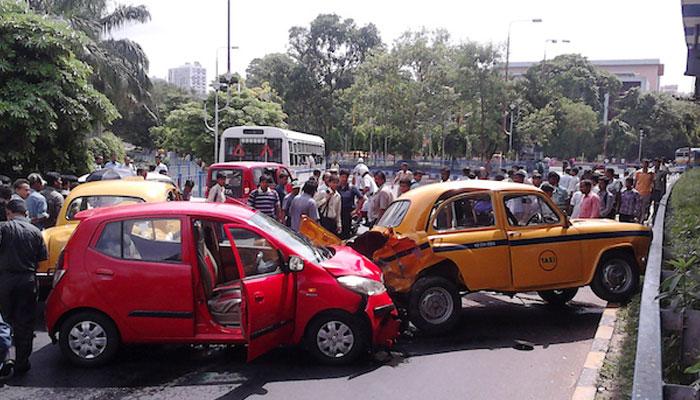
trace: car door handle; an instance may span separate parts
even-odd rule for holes
[[[508,237],[511,238],[517,238],[522,236],[522,233],[520,232],[515,232],[511,231],[513,232],[508,232]]]
[[[264,294],[261,292],[255,292],[253,295],[254,300],[259,303],[263,302],[264,300]]]
[[[114,272],[111,270],[109,269],[99,268],[95,270],[95,274],[105,276],[114,276]]]

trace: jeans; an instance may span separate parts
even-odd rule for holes
[[[34,272],[10,273],[1,271],[0,276],[0,311],[5,320],[12,328],[13,341],[16,351],[16,367],[21,368],[28,364],[32,348],[34,333],[34,328],[37,305],[37,292]]]

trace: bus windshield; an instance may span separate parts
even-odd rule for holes
[[[225,157],[224,161],[255,161],[283,163],[282,156],[282,139],[278,138],[268,138],[261,137],[257,138],[225,138]]]

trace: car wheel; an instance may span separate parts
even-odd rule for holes
[[[452,329],[458,322],[461,310],[461,298],[455,284],[442,277],[433,276],[419,279],[414,285],[411,291],[408,308],[409,318],[414,325],[421,330],[429,334],[437,334],[446,332]]]
[[[115,356],[119,346],[120,338],[117,328],[111,319],[102,314],[95,312],[86,311],[75,314],[66,319],[61,325],[59,333],[59,345],[64,356],[74,364],[84,367],[92,367],[102,365],[108,362]]]
[[[624,303],[630,300],[633,295],[637,292],[639,285],[639,272],[634,261],[628,255],[616,253],[609,256],[604,257],[599,264],[592,282],[590,286],[594,293],[602,299],[611,302],[620,303]]]
[[[577,293],[578,288],[568,288],[566,289],[559,289],[543,291],[538,291],[538,294],[547,304],[555,306],[562,306],[574,298]]]
[[[368,350],[368,334],[365,330],[362,322],[358,318],[346,313],[333,311],[325,313],[315,318],[309,325],[306,331],[306,348],[315,359],[324,364],[333,365],[339,365],[352,363]]]

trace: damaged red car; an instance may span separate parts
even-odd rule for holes
[[[318,361],[331,364],[348,363],[376,348],[391,346],[398,334],[397,312],[383,285],[380,268],[347,246],[316,247],[304,238],[264,215],[239,205],[177,202],[148,204],[84,211],[76,216],[81,222],[59,259],[52,292],[47,300],[46,313],[48,332],[68,360],[83,367],[107,363],[124,343],[170,343],[247,345],[249,361],[278,346],[302,344]]]

